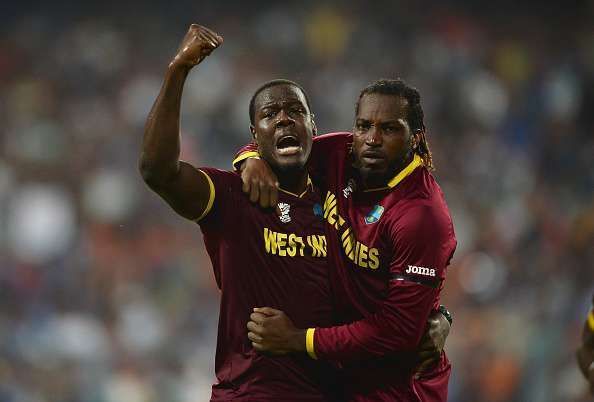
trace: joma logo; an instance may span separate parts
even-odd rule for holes
[[[418,274],[422,275],[435,277],[436,275],[435,269],[432,269],[424,267],[409,265],[406,271],[405,272],[407,273]]]

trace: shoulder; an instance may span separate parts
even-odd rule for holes
[[[237,213],[244,210],[249,201],[242,191],[241,177],[237,173],[209,167],[198,167],[197,170],[203,174],[206,178],[210,187],[209,199],[206,207],[202,215],[196,220],[204,230],[210,232],[217,229],[226,222],[231,222],[237,218]]]
[[[349,131],[335,131],[335,132],[323,134],[319,135],[315,137],[315,141],[333,141],[348,140],[352,140],[354,134]]]
[[[312,150],[312,159],[322,166],[332,166],[345,158],[350,152],[352,145],[352,134],[348,132],[334,132],[314,137],[314,140]]]
[[[443,193],[433,174],[424,167],[421,166],[412,173],[403,184],[401,191],[402,191],[401,195],[406,204],[418,206],[424,204],[431,205],[440,209],[447,209]]]
[[[342,144],[348,144],[352,143],[352,133],[348,132],[334,132],[330,133],[324,134],[314,137],[314,143],[316,147],[325,146],[336,146]]]
[[[442,234],[447,235],[452,231],[452,224],[450,214],[444,199],[440,188],[431,173],[422,167],[413,177],[406,190],[406,194],[398,203],[398,205],[392,205],[389,209],[388,219],[393,233],[421,236],[429,236]]]
[[[199,167],[198,170],[206,177],[210,187],[212,199],[218,203],[227,198],[232,197],[235,199],[240,199],[239,195],[242,194],[242,182],[239,173],[208,167]]]
[[[197,169],[204,174],[210,180],[214,183],[219,184],[223,184],[234,185],[241,184],[241,179],[239,173],[210,167],[198,167]]]

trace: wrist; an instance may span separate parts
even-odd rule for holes
[[[253,155],[250,155],[246,156],[244,160],[240,162],[240,169],[238,170],[242,171],[245,169],[250,159],[256,159],[260,160],[259,154],[258,154],[254,152]]]
[[[443,304],[440,304],[438,309],[436,310],[439,311],[441,313],[450,324],[451,325],[454,320],[451,313],[448,310]]]
[[[446,319],[449,323],[451,326],[453,322],[453,318],[451,314],[444,305],[440,305],[438,309],[438,310]]]
[[[235,169],[239,171],[243,171],[243,170],[246,166],[248,159],[260,159],[260,157],[258,151],[246,151],[244,152],[243,152],[232,161],[232,164]]]
[[[306,334],[307,330],[303,329],[297,329],[294,333],[292,337],[291,344],[291,350],[294,352],[306,352]]]
[[[174,58],[170,63],[168,66],[167,72],[170,74],[178,74],[187,75],[193,66],[188,64],[181,61],[176,58]]]

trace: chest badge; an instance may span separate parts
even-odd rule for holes
[[[372,224],[378,222],[381,217],[384,211],[384,208],[380,205],[375,205],[372,209],[364,219],[366,224]]]
[[[291,222],[291,218],[289,214],[290,212],[290,205],[286,203],[278,203],[278,210],[280,214],[278,218],[282,221],[280,222],[286,223]]]

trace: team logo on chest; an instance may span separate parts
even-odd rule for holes
[[[278,206],[279,218],[281,222],[286,223],[291,222],[291,218],[289,214],[290,212],[290,205],[286,203],[278,203]]]
[[[381,217],[384,211],[384,208],[380,205],[375,205],[372,209],[367,215],[364,219],[365,223],[368,224],[372,224],[378,222]]]

